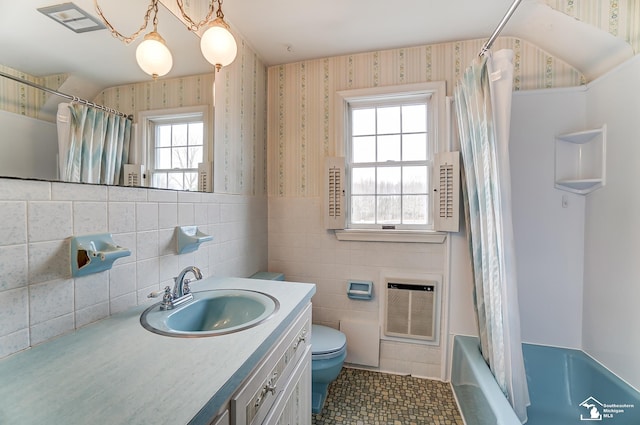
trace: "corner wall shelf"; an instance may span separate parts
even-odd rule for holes
[[[605,185],[606,143],[606,124],[601,128],[559,135],[555,139],[555,188],[578,194],[587,194]]]

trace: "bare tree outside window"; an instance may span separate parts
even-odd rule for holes
[[[358,103],[350,106],[350,223],[354,227],[373,227],[387,225],[427,226],[431,221],[429,214],[429,176],[431,161],[430,156],[428,126],[428,96],[417,98],[415,96],[407,99],[398,99],[394,102],[387,99],[376,101]]]
[[[186,120],[182,118],[173,121],[165,119],[154,124],[155,129],[154,168],[152,172],[152,187],[194,191],[198,190],[198,164],[204,161],[204,125],[201,117],[193,118]]]

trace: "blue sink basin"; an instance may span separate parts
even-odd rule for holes
[[[270,295],[256,291],[232,289],[193,292],[194,300],[185,305],[181,305],[172,310],[165,311],[160,309],[158,304],[153,305],[142,313],[140,320],[143,327],[152,332],[163,335],[177,337],[203,337],[221,335],[237,332],[256,326],[272,317],[279,307],[279,302]]]

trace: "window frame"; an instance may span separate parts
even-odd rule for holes
[[[143,111],[139,113],[140,137],[142,144],[141,148],[137,153],[142,160],[146,170],[145,177],[145,182],[148,187],[152,187],[153,178],[153,174],[156,170],[155,165],[155,126],[158,124],[168,123],[175,124],[192,120],[194,118],[201,118],[203,123],[203,157],[202,162],[212,162],[213,149],[211,138],[212,130],[211,132],[212,121],[210,109],[207,105],[155,110]],[[198,173],[198,167],[194,169],[188,168],[184,168],[174,169],[180,172],[189,171]],[[189,190],[184,188],[176,190]]]
[[[343,152],[345,159],[345,174],[346,180],[345,195],[345,205],[346,209],[345,226],[346,231],[369,232],[391,231],[402,232],[433,232],[435,228],[434,221],[435,210],[433,186],[433,176],[434,156],[439,152],[445,150],[446,144],[445,136],[446,122],[446,87],[445,82],[429,82],[413,84],[388,86],[341,91],[337,92],[337,117],[336,140],[338,141],[337,152]],[[351,190],[352,156],[350,125],[350,117],[351,105],[375,104],[380,107],[391,103],[396,104],[405,100],[419,97],[427,98],[427,139],[428,194],[428,223],[423,225],[397,225],[392,229],[383,228],[383,224],[360,224],[351,222]]]

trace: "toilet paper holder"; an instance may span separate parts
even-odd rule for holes
[[[352,299],[361,300],[371,300],[373,297],[373,282],[369,281],[351,280],[347,284],[347,294],[348,298]]]

